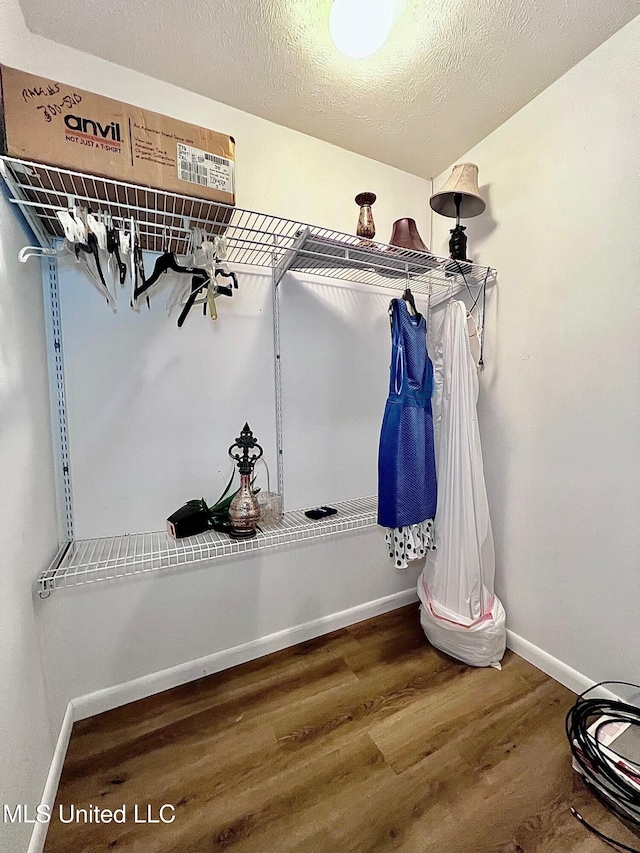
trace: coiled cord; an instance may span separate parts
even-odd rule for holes
[[[572,755],[581,769],[586,785],[596,797],[602,803],[619,818],[640,828],[640,764],[620,755],[611,747],[603,747],[599,740],[601,728],[612,723],[627,723],[640,726],[640,708],[622,701],[596,698],[586,699],[586,695],[597,688],[607,685],[624,685],[640,692],[640,686],[628,682],[606,681],[595,685],[578,696],[575,703],[566,715],[565,728]],[[602,840],[619,850],[631,853],[640,853],[639,849],[628,846],[605,835],[590,824],[572,807],[570,812],[591,832]],[[589,733],[588,728],[600,716],[608,718],[599,724],[593,733]],[[621,761],[616,761],[612,754]]]

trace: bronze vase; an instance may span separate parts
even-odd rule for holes
[[[263,449],[258,443],[249,426],[246,422],[240,435],[229,449],[229,455],[237,462],[240,475],[240,488],[232,500],[228,512],[231,528],[230,536],[237,539],[253,537],[256,533],[256,527],[260,517],[260,508],[252,489],[251,479],[255,464],[263,453]]]
[[[375,225],[371,208],[377,197],[376,194],[369,192],[362,192],[355,197],[355,201],[360,207],[360,211],[356,233],[360,237],[371,240],[375,235]]]
[[[248,538],[255,535],[257,524],[260,518],[260,507],[251,487],[251,473],[241,473],[240,478],[240,487],[230,504],[228,512],[231,525],[233,538]]]

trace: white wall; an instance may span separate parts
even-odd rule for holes
[[[57,529],[51,441],[41,279],[38,264],[27,271],[17,262],[17,253],[27,238],[10,204],[0,194],[0,472],[0,669],[3,678],[0,693],[0,803],[39,803],[55,740],[49,724],[32,596],[34,578],[47,564],[57,548]],[[0,834],[0,853],[13,853],[25,847],[30,830],[28,825],[3,825]]]
[[[510,629],[590,678],[640,679],[639,569],[640,565],[640,302],[638,297],[640,246],[640,21],[638,17],[462,158],[478,164],[482,195],[490,202],[483,216],[467,221],[470,257],[498,268],[498,287],[490,302],[480,408],[486,476],[496,543],[498,593],[504,598]],[[436,250],[444,251],[451,221],[435,216]],[[450,170],[435,182],[440,187]]]
[[[68,699],[386,596],[414,586],[418,569],[398,574],[387,559],[381,531],[373,530],[238,559],[178,574],[54,593],[39,612],[54,727],[58,725]],[[16,0],[0,0],[0,61],[234,135],[237,143],[238,205],[348,231],[354,230],[358,212],[352,197],[364,189],[376,191],[379,199],[374,210],[380,239],[387,240],[395,218],[414,216],[425,239],[428,234],[428,182],[155,80],[34,36],[26,30]],[[85,327],[71,323],[95,295],[86,281],[82,293],[74,276],[62,275],[63,328],[70,365],[69,397],[79,402],[85,387],[91,390],[92,374],[80,369],[82,357],[95,366],[111,352],[113,363],[96,370],[92,400],[99,405],[100,379],[108,372],[106,392],[111,428],[119,411],[121,427],[116,440],[123,447],[130,427],[128,407],[134,399],[137,364],[133,359],[116,396],[114,378],[123,361],[118,345],[139,335],[145,356],[143,376],[160,389],[164,372],[179,363],[194,363],[204,334],[208,334],[205,356],[215,355],[217,329],[181,330],[181,339],[159,300],[151,316],[111,316],[98,298]],[[257,328],[262,337],[270,307],[249,282],[244,297],[238,299],[218,327],[226,337],[242,326],[245,340]],[[388,336],[385,296],[371,294],[367,322],[380,306],[382,321],[358,331],[361,337],[382,335],[376,349],[381,375],[375,381],[381,399],[368,403],[367,418],[383,411],[387,380]],[[336,289],[334,296],[310,283],[296,297],[291,281],[286,284],[301,322],[308,322],[309,299],[320,292],[325,314],[335,313],[345,348],[349,337],[344,318],[352,299]],[[89,532],[110,496],[100,496],[100,480],[95,478],[92,509],[79,509],[79,523]],[[217,422],[220,434],[203,439],[203,447],[227,445],[236,428],[236,418]],[[89,468],[80,456],[74,459],[72,445],[72,469],[83,466],[82,481],[76,480],[76,497],[90,493]],[[87,429],[87,409],[79,404],[71,415],[72,439]],[[193,494],[177,494],[171,508],[201,491],[203,472],[195,469],[192,458],[187,467],[193,476]],[[271,366],[270,349],[252,381],[245,370],[238,382],[266,383]],[[264,417],[265,445],[272,446],[273,438],[267,430],[271,390],[260,398],[265,407],[256,417]],[[295,421],[289,421],[290,447],[299,457],[304,436],[296,436]],[[101,443],[99,466],[108,469],[110,449]],[[30,577],[41,567],[37,559],[27,559]],[[172,410],[178,442],[182,437],[177,412]],[[325,340],[317,339],[318,356],[326,357]],[[293,371],[289,394],[303,377]],[[41,318],[29,315],[41,336]],[[368,446],[375,451],[377,422]],[[109,521],[120,532],[122,515]],[[176,466],[168,465],[169,477],[176,475]],[[49,429],[44,413],[39,427]],[[210,401],[199,413],[212,412]],[[139,401],[134,408],[137,419],[141,412]],[[214,459],[211,474],[219,477]],[[242,311],[250,315],[243,326]],[[241,420],[246,407],[237,408]]]
[[[189,499],[205,496],[211,503],[221,495],[232,470],[227,451],[247,420],[264,449],[266,459],[275,477],[275,410],[270,277],[247,273],[240,275],[240,287],[232,299],[219,299],[218,322],[203,317],[201,309],[194,310],[181,330],[176,327],[177,310],[170,319],[165,311],[166,293],[154,294],[150,311],[145,307],[137,314],[128,307],[128,295],[121,290],[120,309],[115,316],[83,273],[71,261],[60,264],[61,302],[75,532],[77,539],[163,529],[167,516]]]
[[[68,421],[76,537],[83,538],[161,529],[165,518],[187,499],[204,496],[211,502],[222,493],[232,470],[227,450],[247,419],[260,442],[276,489],[276,452],[271,280],[264,270],[238,270],[240,286],[232,300],[219,298],[219,320],[214,323],[195,311],[181,330],[165,313],[166,293],[155,294],[151,311],[132,312],[122,298],[120,312],[114,316],[72,261],[60,265]],[[281,352],[286,506],[290,509],[375,494],[377,487],[377,450],[379,426],[387,390],[389,353],[388,292],[370,288],[345,287],[330,281],[310,281],[291,274],[281,282]],[[267,487],[262,467],[257,467],[259,485]]]
[[[283,281],[281,303],[282,372],[283,390],[283,435],[286,503],[291,507],[302,507],[377,494],[377,457],[381,416],[388,389],[388,371],[390,350],[388,308],[391,293],[366,286],[345,287],[329,280],[310,282],[293,275]]]

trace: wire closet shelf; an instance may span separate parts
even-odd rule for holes
[[[404,290],[408,282],[413,292],[425,294],[452,293],[465,286],[481,287],[493,279],[495,270],[467,262],[440,258],[425,252],[416,252],[362,239],[352,235],[283,218],[175,193],[166,192],[15,158],[0,157],[0,170],[10,190],[12,202],[19,206],[42,246],[50,247],[64,236],[55,211],[80,206],[111,215],[115,226],[125,227],[130,218],[136,219],[143,249],[157,252],[172,251],[179,255],[188,254],[191,231],[198,228],[211,235],[225,235],[229,248],[229,263],[273,268],[276,284],[288,270],[297,271],[380,287]]]
[[[338,510],[337,514],[322,520],[313,521],[306,517],[303,510],[287,512],[281,522],[263,527],[253,539],[235,540],[223,534],[211,531],[181,540],[174,540],[165,531],[70,541],[63,544],[51,565],[38,579],[38,590],[44,598],[53,590],[109,580],[209,561],[255,550],[268,548],[374,526],[376,522],[377,500],[374,496],[331,504]]]
[[[414,293],[435,297],[434,304],[461,290],[475,287],[476,303],[483,289],[495,279],[495,270],[465,261],[455,261],[370,241],[342,232],[188,196],[139,186],[16,158],[0,157],[0,171],[8,187],[11,201],[19,207],[42,247],[54,248],[64,236],[56,211],[78,206],[110,215],[115,227],[127,227],[132,217],[136,221],[142,248],[154,252],[171,251],[178,255],[189,254],[193,229],[227,238],[229,263],[270,268],[276,285],[289,270],[401,291],[409,285]],[[262,529],[254,539],[238,541],[212,531],[175,542],[166,531],[81,540],[71,539],[63,543],[48,569],[37,578],[38,593],[45,598],[54,590],[185,566],[257,550],[374,526],[378,520],[376,496],[334,503],[339,514],[320,521],[310,521],[301,509],[286,513],[280,523]]]

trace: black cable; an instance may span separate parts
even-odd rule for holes
[[[637,848],[632,848],[621,842],[615,841],[598,830],[592,825],[574,808],[570,806],[570,810],[573,816],[587,829],[593,834],[609,845],[616,849],[624,851],[629,851],[629,853],[638,853]]]
[[[466,277],[465,272],[460,262],[456,258],[454,260],[458,268],[457,273],[462,275],[465,285],[469,295],[470,299],[473,300],[473,294],[470,287]],[[469,311],[472,312],[476,305],[480,296],[481,291],[479,291]],[[466,262],[469,266],[471,262],[467,261]]]
[[[566,715],[565,728],[572,755],[579,766],[587,786],[602,804],[619,818],[640,828],[640,764],[616,752],[611,746],[604,748],[599,739],[600,731],[604,726],[617,722],[640,726],[640,708],[622,701],[606,699],[585,699],[586,695],[597,688],[606,685],[620,685],[631,687],[640,692],[640,686],[628,682],[606,681],[595,685],[578,696],[575,703]],[[593,834],[616,849],[633,853],[640,853],[640,849],[630,847],[603,834],[584,819],[580,813],[571,807],[571,813]],[[626,778],[616,761],[611,757],[612,753],[632,769],[628,776],[637,777],[635,784]],[[608,718],[598,724],[592,734],[587,730],[601,716]]]
[[[478,366],[482,368],[484,367],[484,354],[485,332],[486,295],[486,288],[489,271],[489,267],[487,269],[481,292],[483,297],[482,306],[481,328],[482,332],[479,357]],[[476,300],[477,301],[480,296],[480,291]]]

